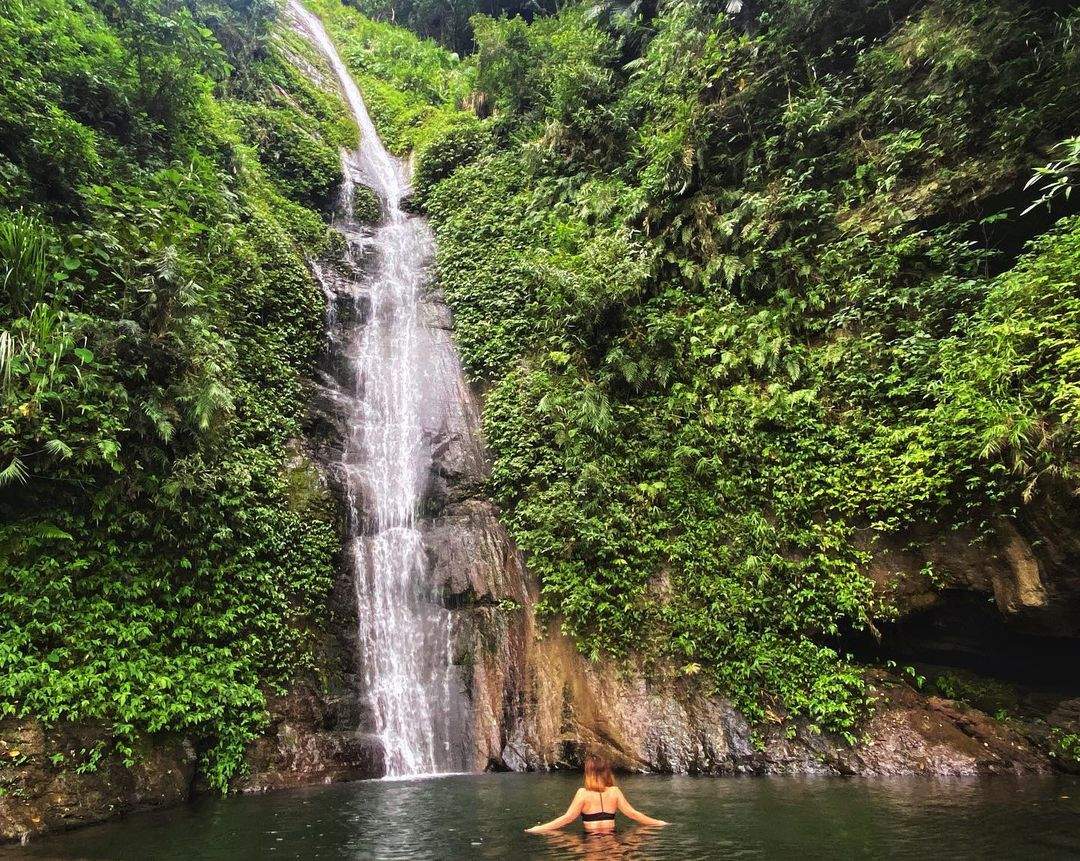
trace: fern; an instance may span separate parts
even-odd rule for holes
[[[0,487],[3,487],[16,481],[25,484],[29,476],[29,473],[23,462],[18,456],[14,456],[7,466],[0,471]]]
[[[46,444],[46,450],[51,454],[59,457],[63,459],[69,458],[73,455],[73,451],[69,445],[59,439],[51,439]]]

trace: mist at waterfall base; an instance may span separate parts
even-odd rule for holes
[[[386,775],[399,776],[467,771],[471,766],[470,714],[459,669],[452,664],[451,616],[429,581],[422,531],[417,521],[433,461],[432,440],[446,438],[445,428],[475,428],[471,403],[452,341],[443,329],[429,324],[433,309],[428,295],[434,239],[425,219],[404,212],[400,203],[409,192],[408,170],[383,147],[359,91],[319,19],[294,0],[289,10],[329,63],[360,129],[360,148],[342,154],[344,183],[334,225],[346,239],[346,255],[340,266],[315,271],[328,297],[330,349],[336,366],[325,383],[345,420],[346,434],[339,469],[350,515],[347,557],[353,569],[358,610],[359,662],[363,670],[364,696],[385,754]],[[382,220],[371,229],[356,222],[352,200],[358,182],[374,190],[382,201]],[[335,312],[343,304],[354,311],[343,317]]]
[[[619,782],[635,806],[673,822],[661,829],[638,828],[621,819],[615,836],[584,836],[579,822],[551,836],[523,834],[523,828],[562,812],[580,781],[580,775],[538,774],[489,774],[409,780],[358,782],[262,796],[207,798],[175,811],[139,815],[0,852],[0,858],[131,859],[226,861],[261,858],[322,859],[617,858],[655,859],[782,858],[893,858],[897,859],[1080,858],[1080,781],[1064,777],[933,781],[911,779],[623,777]]]

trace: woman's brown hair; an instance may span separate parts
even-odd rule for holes
[[[584,770],[584,783],[587,790],[600,792],[615,784],[610,761],[599,755],[591,754],[585,757]]]

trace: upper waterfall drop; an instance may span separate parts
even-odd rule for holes
[[[383,145],[368,112],[359,88],[346,68],[320,19],[308,10],[297,0],[290,0],[289,7],[303,25],[308,34],[329,62],[360,131],[359,147],[355,154],[358,158],[359,164],[369,169],[373,187],[383,196],[391,211],[400,210],[400,201],[409,190],[409,183],[404,165],[397,159],[390,155]]]
[[[427,296],[435,240],[425,219],[403,212],[400,203],[409,190],[408,170],[382,146],[360,92],[319,19],[295,0],[289,2],[298,24],[325,56],[335,74],[361,132],[358,150],[341,154],[345,181],[335,224],[350,244],[345,265],[317,274],[329,298],[331,346],[338,364],[336,377],[328,383],[346,425],[339,469],[349,508],[348,551],[356,591],[363,688],[384,753],[388,777],[470,770],[473,766],[470,707],[459,667],[453,663],[453,618],[431,580],[422,524],[418,520],[434,465],[433,441],[445,439],[447,426],[475,426],[456,353],[446,332],[430,324],[431,306]],[[351,200],[356,181],[372,187],[384,203],[383,219],[370,231],[355,221]],[[334,308],[344,299],[364,314],[335,315]]]

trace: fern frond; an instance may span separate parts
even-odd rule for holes
[[[29,476],[29,472],[20,458],[16,455],[4,469],[0,470],[0,488],[16,481],[25,484]]]
[[[174,432],[175,427],[170,417],[161,407],[156,401],[146,401],[142,407],[143,413],[149,418],[162,441],[166,443],[170,442]]]
[[[38,523],[31,530],[34,537],[46,539],[73,540],[73,536],[67,532],[51,523]]]
[[[73,454],[72,448],[60,439],[51,439],[46,443],[45,447],[48,452],[63,459],[70,458]]]

